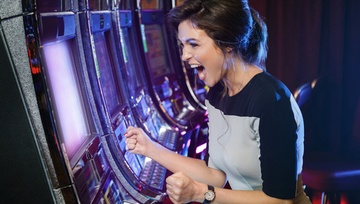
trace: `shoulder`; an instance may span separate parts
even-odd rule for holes
[[[251,82],[251,89],[247,89],[249,95],[253,95],[254,99],[253,102],[263,104],[268,104],[274,103],[283,99],[290,99],[291,95],[291,93],[285,84],[281,81],[267,72],[263,72],[255,76]]]
[[[278,94],[284,95],[285,96],[290,97],[291,93],[285,84],[281,81],[267,72],[263,72],[263,73],[257,75],[257,80],[255,81],[259,84],[258,85],[262,87],[259,91],[264,91],[262,92],[270,94],[274,96],[275,96]]]

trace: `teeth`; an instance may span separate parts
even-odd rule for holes
[[[191,68],[196,68],[200,66],[201,65],[190,65]]]

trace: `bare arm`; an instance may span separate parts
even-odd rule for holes
[[[178,172],[167,178],[167,193],[172,202],[176,204],[185,203],[192,201],[203,203],[204,199],[204,195],[208,188],[206,184],[195,181],[188,177],[182,172]],[[291,200],[284,200],[271,197],[267,195],[262,191],[240,190],[234,190],[226,189],[215,187],[216,196],[214,201],[212,203],[219,203],[254,204],[264,203],[269,204],[291,204],[294,202]]]
[[[211,185],[221,187],[223,186],[226,180],[226,175],[221,171],[215,169],[209,168],[203,160],[187,157],[178,154],[149,139],[149,137],[139,128],[129,127],[127,132],[125,136],[128,150],[133,153],[143,155],[150,158],[154,160],[166,168],[170,171],[174,173],[178,172],[182,172],[191,177],[191,179],[195,180],[199,182],[211,184]]]
[[[139,128],[130,127],[125,135],[126,139],[126,146],[129,151],[136,154],[140,154],[149,157],[165,167],[174,174],[168,177],[166,180],[167,193],[172,202],[176,204],[187,203],[193,201],[202,203],[204,200],[204,195],[207,190],[207,184],[215,186],[216,197],[213,203],[235,203],[239,204],[243,203],[248,204],[256,203],[279,204],[291,204],[292,200],[284,200],[273,198],[260,191],[229,190],[221,188],[226,180],[226,175],[222,172],[218,170],[209,168],[203,160],[186,157],[169,150],[161,145],[153,141]]]

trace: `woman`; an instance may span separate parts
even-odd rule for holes
[[[303,122],[301,113],[293,97],[285,85],[265,71],[263,67],[267,52],[266,42],[267,38],[266,26],[255,11],[250,8],[246,0],[190,0],[170,11],[168,18],[170,24],[175,29],[182,48],[182,59],[192,67],[198,70],[198,76],[210,89],[207,95],[206,104],[209,116],[209,147],[208,162],[193,158],[184,157],[173,152],[150,140],[141,129],[130,127],[125,135],[128,149],[134,153],[144,155],[153,159],[174,173],[166,179],[167,194],[173,203],[186,203],[191,201],[207,203],[311,203],[303,190],[301,177],[303,148]],[[222,188],[228,180],[232,190]]]

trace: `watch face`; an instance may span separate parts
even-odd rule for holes
[[[215,195],[214,191],[209,190],[209,192],[208,190],[205,194],[205,199],[209,201],[212,201],[215,197]]]

